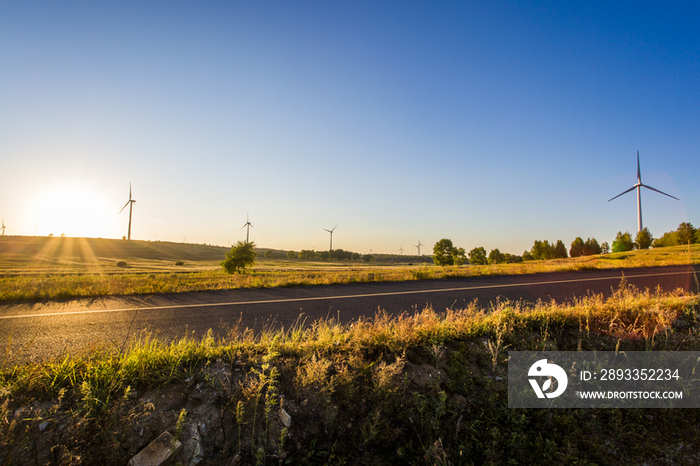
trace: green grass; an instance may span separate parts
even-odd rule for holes
[[[153,438],[139,432],[159,434],[161,429],[171,429],[186,439],[191,425],[202,420],[202,411],[216,413],[208,425],[207,459],[213,464],[228,464],[237,456],[241,464],[433,464],[448,465],[491,464],[692,464],[700,460],[697,426],[700,421],[699,410],[593,409],[525,410],[507,409],[507,353],[511,350],[624,350],[675,351],[700,350],[700,295],[643,293],[622,285],[612,297],[590,296],[571,304],[541,303],[531,306],[505,301],[486,309],[473,304],[464,309],[438,313],[429,308],[417,314],[390,318],[383,314],[348,325],[326,320],[257,334],[238,327],[218,341],[210,335],[165,343],[147,334],[120,351],[96,348],[84,355],[72,354],[62,359],[38,364],[2,366],[0,377],[0,464],[123,464]],[[160,401],[183,391],[189,401],[165,409]],[[279,408],[284,408],[293,418],[289,429],[280,423]],[[46,421],[51,426],[46,434],[39,427]]]
[[[398,264],[391,265],[344,262],[312,262],[284,259],[260,259],[248,274],[227,275],[220,269],[220,262],[228,249],[212,246],[170,243],[97,239],[71,238],[0,237],[0,301],[6,302],[140,294],[164,293],[245,288],[438,279],[490,275],[521,274],[632,267],[640,267],[700,263],[700,245],[672,247],[587,257],[479,266],[444,267]],[[126,262],[126,266],[118,266],[118,262]]]

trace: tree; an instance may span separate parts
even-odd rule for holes
[[[540,260],[544,260],[560,258],[567,258],[567,253],[566,248],[561,239],[557,241],[556,245],[552,244],[547,240],[541,241],[536,240],[530,253],[533,259]]]
[[[635,240],[635,246],[639,249],[649,249],[652,243],[653,238],[647,226],[637,233]]]
[[[567,250],[564,244],[561,240],[558,240],[556,244],[553,249],[553,258],[567,258]]]
[[[623,233],[619,231],[613,243],[612,248],[612,252],[615,253],[620,252],[629,251],[633,249],[634,245],[629,232]]]
[[[288,251],[287,254],[287,258],[291,259],[295,259],[297,256],[295,252],[293,251]]]
[[[691,223],[687,222],[682,222],[679,226],[677,230],[677,236],[679,244],[684,245],[691,244],[695,242],[695,234],[696,230]]]
[[[524,251],[522,255],[522,260],[525,261],[529,261],[534,260],[534,258],[529,251]]]
[[[576,237],[574,241],[572,242],[570,250],[570,257],[574,258],[575,257],[579,257],[584,255],[585,244],[581,237]]]
[[[656,248],[661,247],[666,247],[675,246],[679,244],[677,231],[670,231],[672,232],[667,232],[660,238],[654,239],[652,243],[652,247]]]
[[[476,247],[471,250],[468,254],[469,262],[474,265],[485,265],[487,262],[487,256],[485,248],[481,247]]]
[[[264,253],[264,257],[267,258],[271,258],[275,255],[274,254],[272,250],[268,250]]]
[[[458,266],[466,262],[467,262],[466,252],[465,252],[464,248],[459,247],[457,248],[453,248],[452,253],[452,257],[453,265]]]
[[[238,241],[226,255],[226,257],[221,264],[224,270],[229,274],[236,273],[244,273],[247,266],[251,266],[255,263],[256,254],[254,249],[256,245],[252,242]]]
[[[601,253],[604,254],[608,254],[610,251],[610,247],[608,243],[607,242],[603,242],[601,245]]]
[[[501,250],[497,249],[497,248],[490,251],[488,257],[488,263],[491,264],[496,264],[500,263],[505,262],[505,260],[504,255],[499,251]]]
[[[595,238],[588,238],[585,243],[584,251],[585,255],[596,255],[602,253],[602,248],[599,244]]]
[[[503,256],[503,261],[507,263],[515,263],[522,262],[523,258],[522,257],[517,255],[513,255],[509,253],[504,253]]]
[[[301,250],[298,255],[298,258],[301,259],[308,260],[312,260],[316,258],[316,254],[315,251],[311,250]]]
[[[433,250],[433,259],[435,264],[441,266],[445,266],[454,264],[453,256],[453,252],[454,248],[452,241],[449,239],[444,238],[435,243]]]
[[[547,259],[549,247],[548,241],[541,241],[535,240],[532,248],[530,252],[531,256],[536,260],[540,260]]]

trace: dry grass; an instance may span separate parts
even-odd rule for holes
[[[54,459],[52,464],[124,464],[139,448],[140,434],[155,408],[151,401],[162,397],[135,394],[185,389],[184,380],[195,380],[194,400],[208,387],[220,422],[211,424],[209,443],[208,458],[228,464],[237,456],[246,464],[280,464],[286,459],[298,464],[397,464],[505,464],[512,459],[523,465],[544,459],[557,464],[583,464],[685,457],[699,446],[693,428],[700,419],[688,410],[509,410],[505,408],[507,350],[700,350],[700,296],[677,293],[661,294],[622,286],[612,297],[590,296],[572,304],[541,303],[531,306],[505,301],[485,310],[474,304],[463,309],[437,313],[431,309],[390,318],[383,314],[344,326],[333,319],[257,333],[238,328],[219,341],[210,334],[199,340],[186,338],[173,342],[160,341],[146,334],[123,350],[96,350],[86,355],[70,355],[57,361],[0,368],[0,413],[6,422],[0,424],[0,464],[21,464],[27,453],[41,463]],[[198,417],[197,401],[174,410],[170,427],[181,436]],[[66,460],[57,460],[54,449],[42,450],[41,422],[52,422],[52,445],[63,445]],[[290,429],[280,424],[278,410],[287,409],[294,420]],[[415,382],[423,373],[437,375],[430,383]]]
[[[604,255],[544,261],[530,261],[522,263],[451,267],[364,264],[350,263],[322,263],[282,260],[263,260],[248,273],[229,275],[220,270],[218,261],[187,262],[181,266],[176,266],[174,261],[151,259],[129,259],[126,267],[116,267],[117,260],[96,259],[92,262],[67,262],[64,258],[52,268],[33,269],[26,263],[17,263],[14,272],[5,271],[0,277],[0,301],[46,300],[113,295],[147,294],[229,289],[378,282],[437,279],[492,275],[505,275],[636,267],[643,267],[700,263],[700,245],[682,246]]]

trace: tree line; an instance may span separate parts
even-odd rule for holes
[[[444,238],[434,244],[432,257],[435,264],[440,266],[468,264],[479,265],[505,263],[514,263],[531,260],[542,260],[602,254],[628,251],[635,249],[643,249],[700,243],[700,229],[696,229],[690,222],[682,222],[676,230],[665,233],[661,238],[654,239],[647,227],[639,231],[633,241],[630,232],[618,232],[611,248],[606,241],[601,244],[594,238],[589,238],[585,241],[580,237],[575,238],[568,251],[561,240],[554,242],[536,240],[531,250],[523,252],[522,256],[503,253],[498,249],[493,249],[487,254],[485,248],[477,247],[467,252],[464,248],[456,247],[450,239]],[[254,243],[240,241],[231,248],[221,265],[227,273],[244,273],[246,267],[253,265],[256,255]],[[287,252],[287,257],[310,260],[327,260],[372,261],[373,255],[365,255],[340,249],[328,251],[301,250],[298,254],[293,251]],[[272,251],[267,251],[265,257],[272,257]]]
[[[479,265],[506,263],[514,263],[533,260],[545,260],[621,252],[637,249],[642,249],[700,243],[700,229],[696,229],[692,224],[685,222],[679,225],[678,229],[664,234],[661,238],[654,239],[647,227],[639,232],[633,240],[629,232],[618,232],[611,248],[607,242],[600,243],[594,238],[588,238],[584,241],[582,237],[576,237],[568,249],[562,241],[551,242],[547,240],[535,240],[531,249],[524,251],[521,256],[503,253],[498,249],[493,249],[487,254],[485,248],[477,247],[467,252],[462,247],[455,247],[451,239],[443,238],[435,244],[433,250],[433,260],[435,264],[440,266],[468,264]]]

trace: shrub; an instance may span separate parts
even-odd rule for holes
[[[117,267],[121,267],[124,268],[128,266],[127,262],[123,261],[120,261],[116,263]]]
[[[633,250],[634,246],[631,236],[629,232],[623,233],[619,231],[613,243],[612,248],[613,253],[629,251]]]

